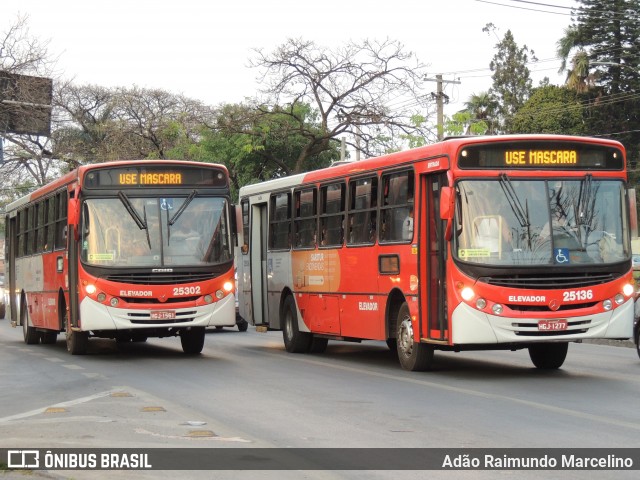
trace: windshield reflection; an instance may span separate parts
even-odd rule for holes
[[[454,254],[462,261],[487,265],[552,265],[603,264],[620,262],[629,259],[628,226],[626,222],[624,186],[622,182],[593,180],[590,175],[581,180],[517,180],[504,175],[499,179],[466,180],[457,184],[456,231]]]
[[[100,266],[115,267],[173,266],[213,265],[231,261],[231,254],[226,202],[224,198],[196,197],[192,196],[186,197],[137,198],[130,197],[101,199],[88,199],[84,202],[82,220],[82,241],[81,257],[84,263]]]

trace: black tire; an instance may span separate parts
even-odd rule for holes
[[[204,345],[205,337],[205,327],[195,327],[190,329],[182,331],[180,335],[181,343],[183,350],[184,354],[197,354],[201,353]]]
[[[395,338],[390,338],[386,340],[386,345],[388,346],[389,350],[393,352],[397,352],[397,339]]]
[[[640,327],[636,332],[635,340],[637,353],[640,358]]]
[[[557,369],[561,367],[565,360],[568,352],[568,342],[563,342],[561,343],[535,344],[528,347],[529,355],[536,368],[541,369]]]
[[[6,307],[4,303],[3,303],[1,304],[0,305],[0,319],[4,319],[6,314]]]
[[[284,302],[282,314],[281,323],[283,330],[283,338],[286,351],[290,353],[304,353],[309,352],[312,340],[312,336],[309,332],[299,332],[297,312],[293,296],[288,296]]]
[[[248,323],[246,320],[242,319],[240,319],[237,323],[237,327],[240,332],[246,332],[248,329]]]
[[[23,330],[23,338],[25,343],[30,345],[33,344],[38,344],[40,341],[40,335],[33,326],[29,326],[29,317],[26,302],[24,296],[21,299],[20,315],[20,319]]]
[[[403,369],[411,371],[421,371],[430,370],[433,364],[434,354],[434,349],[432,345],[416,342],[414,340],[414,334],[408,306],[405,301],[398,312],[397,324],[398,328],[396,340],[398,358]]]
[[[56,331],[49,330],[41,333],[41,343],[44,344],[54,344],[57,342],[58,332]]]
[[[328,345],[328,338],[320,338],[313,336],[310,344],[309,351],[311,353],[315,353],[320,354],[325,352]]]
[[[66,343],[67,351],[72,355],[85,355],[87,350],[89,339],[88,332],[74,331],[72,330],[68,313],[65,307],[64,312],[64,321],[66,337]]]

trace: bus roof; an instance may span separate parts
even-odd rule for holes
[[[84,165],[80,166],[72,171],[56,179],[7,205],[5,209],[7,213],[29,203],[34,200],[44,197],[57,190],[62,186],[72,184],[85,176],[85,172],[102,168],[109,168],[123,166],[163,164],[169,165],[174,164],[178,164],[184,166],[194,166],[204,168],[215,168],[222,169],[228,174],[228,170],[224,165],[220,164],[178,160],[122,160]]]
[[[424,146],[357,161],[344,161],[325,168],[245,186],[240,189],[240,196],[254,195],[263,192],[289,188],[293,185],[298,185],[309,182],[322,181],[329,181],[333,178],[338,178],[355,175],[392,165],[400,165],[443,155],[453,155],[460,149],[466,145],[488,143],[541,140],[554,141],[572,141],[612,146],[625,150],[623,145],[619,141],[599,138],[551,134],[511,134],[509,135],[477,136],[460,136],[446,138],[442,141]]]

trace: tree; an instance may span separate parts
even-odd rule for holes
[[[640,0],[581,0],[573,24],[565,30],[565,34],[558,44],[558,54],[563,60],[563,70],[571,58],[567,85],[583,94],[583,101],[586,106],[587,134],[609,136],[623,142],[627,148],[630,160],[635,163],[640,155],[640,100],[637,96],[640,86]]]
[[[55,102],[58,117],[53,135],[55,140],[55,155],[74,166],[81,163],[92,163],[117,160],[148,158],[160,159],[172,157],[170,152],[179,152],[187,158],[190,146],[197,144],[203,124],[213,123],[215,118],[213,110],[198,101],[157,89],[121,88],[110,89],[94,85],[79,86],[64,84],[56,91]]]
[[[532,95],[515,114],[511,123],[511,133],[538,133],[579,135],[584,134],[583,106],[577,93],[567,88],[550,85],[534,89]]]
[[[465,104],[466,110],[471,115],[470,124],[470,128],[474,129],[473,124],[481,122],[484,126],[479,128],[483,133],[492,134],[496,133],[498,121],[497,115],[498,105],[496,99],[488,91],[477,94],[473,94]]]
[[[332,50],[301,39],[290,39],[270,54],[258,49],[251,65],[261,70],[261,81],[265,85],[261,92],[266,96],[255,105],[258,115],[287,115],[296,126],[294,133],[307,139],[296,158],[293,172],[300,172],[309,168],[309,159],[330,149],[332,143],[343,137],[349,145],[369,156],[396,148],[406,135],[435,136],[429,131],[411,120],[421,107],[425,111],[431,106],[429,97],[421,95],[423,67],[417,60],[412,65],[413,54],[405,52],[399,42],[388,40],[381,42],[365,40],[360,43],[350,42],[343,47]],[[299,114],[300,105],[310,105],[318,119],[310,125]],[[285,128],[292,133],[291,124],[287,123]]]
[[[535,53],[526,46],[518,47],[510,30],[508,30],[502,40],[496,45],[497,51],[490,64],[492,73],[493,84],[489,92],[496,102],[499,119],[499,130],[508,133],[511,128],[511,122],[514,115],[529,97],[532,89],[532,82],[527,64],[531,60],[536,61]],[[489,24],[482,30],[495,33],[495,26]]]
[[[300,123],[287,113],[292,109],[296,117],[304,122],[306,131],[317,134],[321,127],[317,123],[317,117],[308,105],[299,104],[282,109],[278,107],[269,108],[262,105],[257,111],[253,106],[241,104],[237,105],[225,105],[219,110],[217,122],[214,128],[203,128],[201,139],[195,149],[193,159],[224,164],[229,170],[232,187],[235,192],[243,185],[285,176],[293,172],[300,153],[309,140],[299,130]],[[326,167],[339,158],[338,146],[334,141],[328,149],[307,159],[306,168],[311,169]],[[239,124],[244,128],[238,129]]]
[[[485,121],[475,119],[469,111],[464,110],[454,114],[451,118],[447,118],[445,121],[444,129],[447,135],[457,136],[464,135],[482,135],[486,134],[489,128]]]
[[[115,159],[120,158],[119,150],[122,146],[121,142],[115,140],[117,128],[114,117],[115,100],[113,91],[104,87],[90,85],[76,86],[69,82],[64,82],[55,90],[54,101],[56,115],[55,128],[52,135],[54,142],[54,156],[68,163],[70,169],[82,164]]]
[[[129,140],[130,154],[136,158],[149,158],[162,159],[167,158],[167,151],[177,143],[187,140],[196,143],[202,124],[212,124],[215,118],[213,110],[196,100],[190,99],[182,95],[177,95],[158,89],[149,90],[135,87],[131,89],[122,88],[117,90],[115,110],[115,116],[120,123],[127,126]]]

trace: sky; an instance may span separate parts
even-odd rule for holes
[[[518,45],[534,50],[539,62],[529,65],[535,85],[546,76],[555,84],[563,83],[564,76],[557,73],[561,62],[556,59],[556,43],[571,22],[569,7],[576,6],[575,0],[428,0],[399,2],[374,0],[241,0],[111,0],[105,3],[85,0],[2,0],[0,7],[0,33],[4,34],[20,15],[28,15],[29,34],[48,43],[48,51],[57,61],[57,73],[77,84],[93,84],[108,87],[126,87],[157,88],[196,99],[213,106],[223,103],[236,103],[256,95],[258,71],[247,65],[258,47],[270,53],[289,38],[301,38],[328,47],[339,46],[350,40],[375,39],[398,40],[426,66],[429,78],[441,73],[445,81],[444,92],[450,99],[444,113],[451,114],[461,109],[472,94],[488,90],[492,83],[489,64],[496,52],[495,46],[510,28]],[[483,32],[482,28],[491,21],[497,28],[498,37]],[[437,84],[430,82],[434,92]]]

